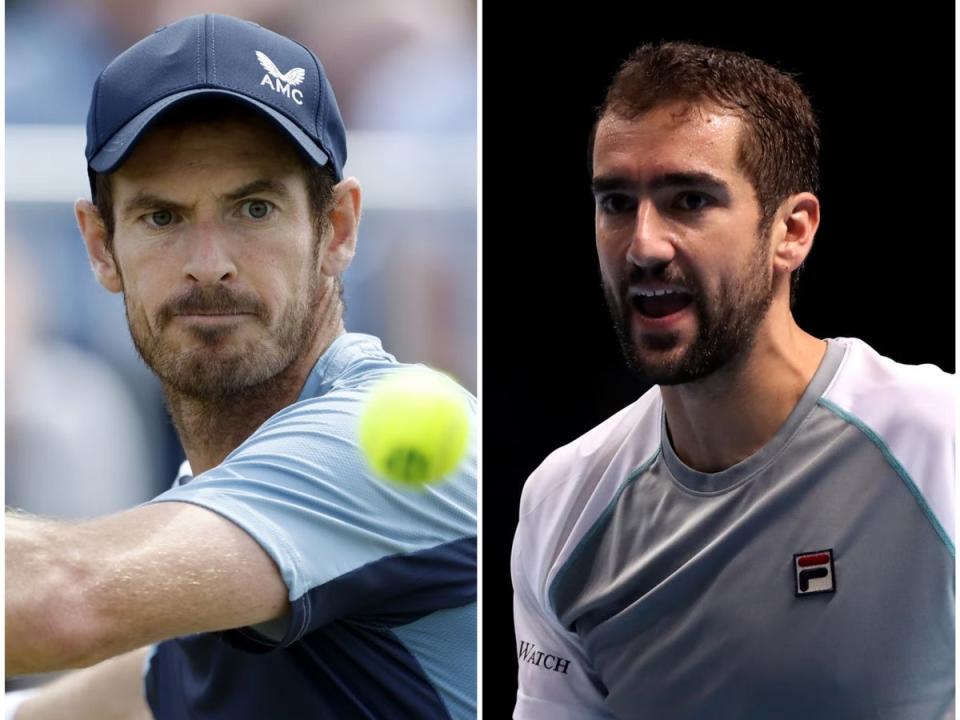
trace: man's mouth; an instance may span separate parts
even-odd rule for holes
[[[170,320],[177,321],[186,327],[199,328],[220,328],[236,326],[247,318],[253,317],[252,313],[238,312],[228,312],[191,311],[174,314]]]
[[[662,318],[680,311],[689,306],[693,301],[692,295],[686,290],[670,288],[639,288],[633,287],[627,292],[632,307],[645,317],[654,318]]]
[[[267,314],[261,302],[251,293],[236,291],[227,291],[222,288],[211,288],[195,287],[188,292],[165,303],[158,312],[158,326],[163,327],[175,320],[194,323],[219,324],[226,322],[237,322],[251,316],[265,318]]]
[[[176,313],[175,316],[188,317],[231,317],[252,314],[240,311],[230,312],[224,312],[220,311],[216,312],[196,311],[190,311],[188,312]]]

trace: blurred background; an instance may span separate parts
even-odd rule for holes
[[[121,297],[107,293],[94,280],[72,212],[74,199],[89,196],[84,156],[86,114],[96,75],[119,53],[159,26],[196,13],[217,12],[251,20],[305,44],[319,56],[330,78],[347,126],[349,152],[345,173],[359,178],[364,188],[364,211],[356,260],[344,276],[347,330],[375,334],[401,361],[426,363],[451,374],[475,393],[477,376],[476,199],[476,5],[469,0],[363,0],[137,0],[6,0],[6,503],[35,513],[65,517],[93,516],[133,506],[170,485],[183,456],[165,409],[158,384],[136,354],[129,338]]]
[[[518,16],[507,4],[487,2],[483,7],[484,186],[483,331],[483,681],[485,718],[510,718],[515,699],[517,645],[513,634],[509,559],[520,494],[526,478],[551,451],[575,439],[647,391],[624,365],[601,290],[594,238],[594,209],[587,158],[587,137],[611,77],[637,44],[667,39],[692,41],[753,54],[794,75],[811,96],[822,126],[822,221],[800,281],[795,313],[800,326],[820,337],[860,337],[884,355],[905,363],[932,363],[954,372],[955,318],[954,10],[948,5],[931,12],[916,5],[848,13],[849,7],[819,2],[791,5],[594,3],[578,12]],[[503,197],[514,199],[509,212],[500,212]]]

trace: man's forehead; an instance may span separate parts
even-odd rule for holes
[[[194,142],[209,143],[211,139],[219,140],[221,145],[235,143],[238,150],[261,151],[268,154],[296,156],[297,152],[291,139],[272,122],[255,113],[245,112],[215,117],[202,117],[196,120],[181,116],[158,124],[146,132],[134,150],[134,154],[141,147],[159,143],[166,144],[173,142]]]
[[[250,116],[189,123],[163,124],[147,132],[115,174],[117,178],[142,179],[185,170],[222,168],[224,174],[233,168],[246,165],[262,168],[276,175],[302,171],[303,161],[290,140],[270,123],[255,117]]]
[[[643,126],[649,129],[694,131],[704,128],[728,128],[738,129],[743,126],[742,116],[733,110],[721,106],[709,100],[672,100],[658,103],[646,110],[636,113],[614,107],[607,110],[599,121],[599,125],[611,129],[621,129]]]
[[[593,153],[594,175],[621,172],[632,174],[644,174],[674,171],[735,172],[737,168],[743,122],[739,115],[715,106],[685,102],[676,102],[657,106],[635,117],[628,117],[615,112],[607,112],[598,122]]]

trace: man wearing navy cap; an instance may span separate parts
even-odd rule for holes
[[[8,711],[8,717],[303,718],[475,718],[476,608],[475,450],[443,483],[415,493],[392,487],[372,476],[356,446],[356,417],[373,382],[404,369],[373,337],[344,331],[340,278],[355,252],[361,195],[357,180],[343,177],[345,130],[323,67],[309,49],[251,23],[216,14],[185,19],[155,32],[114,59],[97,80],[88,117],[87,161],[93,201],[77,201],[77,218],[97,280],[110,291],[123,294],[131,335],[141,356],[160,378],[187,458],[173,488],[143,506],[114,516],[72,524],[7,515],[7,674],[85,667]]]

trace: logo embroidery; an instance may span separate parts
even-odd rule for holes
[[[570,661],[552,654],[548,654],[536,649],[535,644],[521,640],[518,655],[518,660],[559,673],[566,674]]]
[[[796,593],[798,597],[817,593],[835,592],[836,588],[832,549],[798,554],[794,555],[794,566]]]
[[[273,61],[261,51],[256,51],[257,60],[267,72],[262,79],[260,85],[268,84],[274,91],[292,99],[298,105],[303,105],[303,93],[295,87],[299,85],[305,80],[305,69],[299,67],[293,68],[286,73],[282,73]]]

